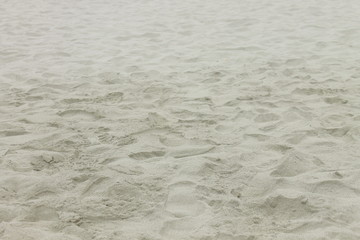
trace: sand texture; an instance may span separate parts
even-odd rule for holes
[[[360,2],[356,0],[208,0],[0,0],[0,240],[339,240],[359,240],[360,234]]]

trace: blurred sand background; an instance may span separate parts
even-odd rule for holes
[[[337,1],[333,0],[209,0],[57,0],[0,0],[0,240],[189,240],[292,240],[360,240],[360,2],[356,0]]]

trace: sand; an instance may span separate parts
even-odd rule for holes
[[[359,0],[336,1],[332,0],[213,0],[209,1],[191,0],[31,0],[1,0],[0,8],[0,240],[237,240],[291,240],[360,239],[360,18]]]

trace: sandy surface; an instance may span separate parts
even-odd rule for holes
[[[208,240],[290,240],[360,239],[360,4],[358,0],[305,0],[301,1],[283,0],[118,0],[0,0],[0,240],[170,240],[185,239]]]

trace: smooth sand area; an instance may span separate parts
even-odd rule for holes
[[[106,0],[0,0],[0,240],[360,240],[360,0],[354,0]]]

